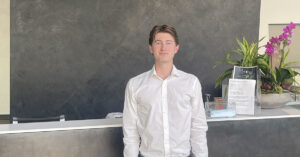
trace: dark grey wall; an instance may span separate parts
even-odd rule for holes
[[[214,89],[214,83],[217,76],[227,67],[222,65],[213,70],[212,68],[216,61],[224,58],[226,53],[236,47],[235,38],[245,36],[249,41],[258,39],[260,0],[249,1],[245,0],[191,0],[187,1],[175,0],[170,1],[156,0],[129,0],[123,1],[108,0],[11,0],[11,116],[27,117],[52,116],[65,113],[67,119],[103,118],[109,112],[123,111],[123,104],[124,90],[128,79],[151,68],[153,64],[153,58],[148,52],[147,40],[149,32],[155,24],[169,24],[175,27],[178,31],[181,49],[175,58],[175,65],[180,69],[198,76],[203,86],[203,93],[210,93],[214,96],[221,96],[220,89]]]

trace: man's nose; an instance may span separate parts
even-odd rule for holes
[[[166,44],[165,43],[161,43],[161,48],[162,50],[166,48]]]

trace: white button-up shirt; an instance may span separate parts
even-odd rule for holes
[[[123,115],[124,153],[124,157],[137,157],[140,151],[141,155],[145,157],[187,157],[190,153],[191,148],[195,157],[207,157],[208,153],[206,136],[207,126],[206,118],[204,109],[200,82],[197,77],[179,70],[174,65],[170,76],[164,80],[158,76],[153,65],[152,70],[141,74],[129,80],[126,88]]]

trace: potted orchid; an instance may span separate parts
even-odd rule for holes
[[[255,108],[259,109],[260,107],[260,88],[261,84],[260,77],[260,68],[263,67],[267,66],[268,64],[265,59],[264,55],[259,54],[258,51],[261,47],[259,47],[259,42],[263,40],[263,37],[261,40],[252,42],[248,42],[244,36],[242,40],[237,39],[236,42],[237,40],[238,47],[235,49],[227,53],[226,58],[223,60],[218,61],[214,68],[218,65],[224,63],[229,64],[232,66],[231,67],[223,72],[216,80],[215,84],[215,88],[222,85],[222,98],[226,101],[227,99],[228,81],[230,78],[245,79],[249,79],[256,80],[255,97]],[[237,59],[232,59],[231,56],[234,52],[236,54],[240,57]]]
[[[265,46],[265,54],[258,54],[258,49],[261,48],[257,45],[262,40],[249,44],[245,38],[241,41],[237,40],[238,46],[240,47],[226,54],[226,59],[217,62],[217,65],[222,63],[226,63],[235,66],[247,67],[252,66],[257,66],[261,74],[261,93],[262,93],[260,101],[262,108],[274,108],[279,107],[288,102],[293,100],[290,93],[300,93],[300,87],[296,85],[295,76],[299,75],[299,73],[292,69],[291,65],[297,62],[286,62],[286,59],[289,53],[289,46],[291,43],[291,38],[293,34],[292,30],[296,28],[296,24],[292,22],[282,30],[284,32],[277,37],[271,37],[269,41]],[[223,80],[232,77],[232,73],[233,67],[226,70],[217,78],[215,86],[216,87],[222,84]],[[233,60],[230,58],[232,53],[236,53],[241,55],[241,60]]]
[[[292,30],[296,28],[296,24],[292,22],[283,29],[283,33],[276,37],[271,37],[269,41],[265,46],[266,49],[265,52],[264,60],[270,64],[260,67],[261,71],[262,69],[262,74],[261,78],[262,82],[261,90],[263,94],[262,95],[262,108],[272,108],[281,106],[283,104],[293,100],[291,97],[290,93],[299,93],[300,87],[295,85],[295,76],[300,74],[293,69],[289,66],[297,62],[286,62],[286,59],[289,53],[289,46],[291,43],[291,38],[293,34]],[[278,102],[282,100],[284,102]]]

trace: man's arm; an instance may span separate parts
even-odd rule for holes
[[[139,151],[140,137],[137,130],[137,108],[136,101],[133,94],[132,87],[130,84],[131,81],[129,81],[126,88],[125,93],[125,97],[123,113],[123,131],[124,139],[123,137],[124,147],[124,153],[123,151],[124,157],[138,157]]]
[[[207,145],[206,132],[208,128],[206,120],[206,117],[203,103],[201,87],[200,83],[198,79],[196,79],[194,83],[194,96],[192,99],[192,113],[191,132],[191,144],[193,155],[196,157],[208,157],[208,150]]]

